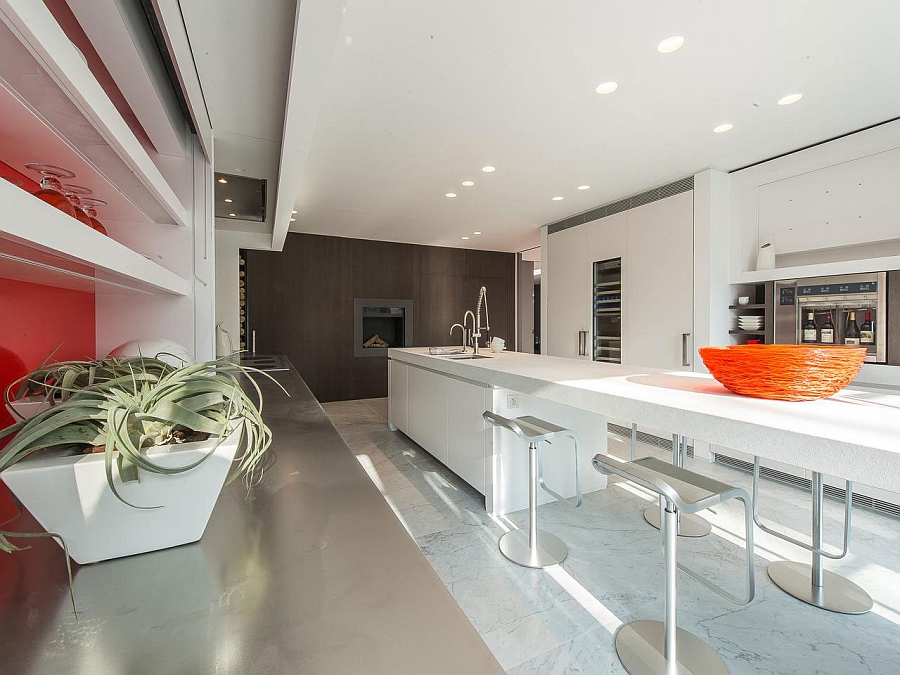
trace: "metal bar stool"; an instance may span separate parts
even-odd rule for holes
[[[538,486],[562,502],[573,503],[548,487],[544,479],[542,457],[538,445],[542,440],[550,444],[552,439],[569,436],[574,442],[575,476],[576,494],[573,506],[578,507],[583,502],[578,467],[578,453],[579,439],[577,433],[532,416],[523,416],[512,420],[485,410],[482,418],[490,425],[509,429],[529,445],[529,526],[527,534],[522,530],[513,530],[504,534],[498,542],[501,553],[512,562],[529,568],[542,568],[560,563],[566,558],[568,551],[566,544],[556,536],[537,527],[537,490]]]
[[[617,475],[659,495],[659,505],[666,573],[665,621],[635,621],[620,627],[615,640],[617,653],[626,671],[632,675],[674,675],[684,673],[695,675],[720,675],[728,672],[723,660],[712,648],[690,632],[677,627],[676,598],[676,573],[679,569],[734,604],[747,605],[755,596],[755,581],[753,563],[753,533],[749,495],[743,490],[648,456],[632,462],[621,462],[606,455],[597,454],[592,461],[594,468],[605,475]],[[690,514],[731,499],[739,499],[743,502],[746,538],[746,597],[738,598],[677,561],[676,553],[677,541],[676,529],[678,512]]]
[[[677,522],[677,532],[678,536],[697,538],[705,536],[711,532],[711,524],[704,518],[698,515],[678,513]],[[675,434],[672,441],[673,447],[673,459],[672,464],[683,469],[687,452],[687,439],[682,436]],[[657,529],[661,528],[661,513],[656,507],[648,507],[643,514],[644,518],[649,524]]]
[[[811,564],[789,561],[776,561],[768,565],[767,574],[774,583],[787,593],[811,605],[837,613],[862,614],[872,609],[873,601],[865,590],[853,582],[838,574],[823,569],[823,558],[838,560],[844,558],[849,550],[851,527],[853,482],[845,481],[844,529],[842,551],[838,555],[824,551],[823,539],[824,480],[821,472],[813,472],[811,484],[812,496],[812,541],[811,545],[769,528],[761,520],[758,513],[760,473],[760,458],[755,455],[753,477],[753,519],[757,526],[765,532],[811,552],[812,556]]]

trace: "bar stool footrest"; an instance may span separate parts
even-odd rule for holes
[[[776,561],[768,565],[767,573],[773,583],[790,595],[808,604],[833,612],[847,614],[864,614],[873,608],[873,601],[867,592],[858,585],[842,576],[824,569],[823,585],[819,587],[812,587],[812,565],[805,563],[790,561]]]
[[[553,534],[543,530],[537,529],[537,545],[535,549],[529,548],[529,534],[527,530],[518,529],[505,533],[498,542],[499,548],[502,554],[511,561],[522,566],[539,569],[561,563],[567,557],[568,549],[565,543]]]
[[[683,537],[696,538],[708,535],[711,531],[711,525],[706,519],[698,515],[681,513],[679,519],[679,523],[678,536]],[[660,529],[659,509],[657,505],[646,508],[643,512],[643,516],[646,522],[656,529]]]
[[[659,621],[642,620],[632,622],[621,627],[616,634],[615,643],[617,653],[626,671],[631,675],[667,675],[676,671],[668,669],[665,654],[665,624]],[[694,675],[727,675],[728,671],[723,660],[715,651],[698,637],[686,630],[678,628],[676,638],[676,650],[679,667],[677,673],[690,673]]]

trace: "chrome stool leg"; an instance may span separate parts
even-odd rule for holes
[[[823,564],[825,558],[836,560],[846,557],[849,549],[852,507],[852,482],[846,480],[843,546],[841,554],[829,554],[823,549],[824,491],[824,479],[822,473],[814,472],[812,476],[812,544],[810,545],[773,530],[762,523],[758,513],[760,472],[760,458],[755,456],[753,483],[753,515],[756,525],[769,534],[799,546],[811,552],[812,556],[811,564],[789,561],[778,561],[768,564],[767,574],[774,583],[788,594],[808,604],[837,613],[862,614],[872,610],[873,601],[867,592],[858,585],[842,576],[824,569]]]
[[[677,571],[677,509],[668,502],[662,509],[664,516],[662,531],[664,539],[666,581],[665,602],[665,621],[642,620],[632,622],[621,627],[615,637],[616,652],[629,675],[677,675],[685,672],[694,675],[727,675],[727,669],[722,659],[710,646],[688,631],[677,627],[676,591]],[[661,507],[665,500],[660,497]]]
[[[711,531],[711,524],[701,516],[690,514],[679,514],[677,516],[677,536],[696,538],[708,535]],[[687,451],[687,445],[686,440],[683,436],[673,435],[673,465],[683,468]],[[647,523],[657,529],[661,529],[660,511],[655,505],[644,510],[643,516]]]
[[[537,528],[538,466],[538,442],[532,441],[529,445],[529,527],[527,533],[523,530],[513,530],[504,534],[499,541],[499,549],[506,558],[515,563],[529,568],[542,568],[561,563],[567,557],[568,549],[565,543],[553,534]]]

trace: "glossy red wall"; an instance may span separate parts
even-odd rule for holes
[[[94,358],[96,349],[95,318],[95,297],[93,293],[69,290],[0,278],[0,320],[2,324],[0,331],[0,343],[20,356],[30,370],[40,365],[52,351],[60,347],[53,358],[59,360]]]

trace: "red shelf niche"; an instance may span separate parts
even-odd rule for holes
[[[3,318],[4,326],[1,341],[3,346],[18,354],[29,370],[35,369],[56,349],[53,360],[90,359],[96,356],[95,295],[91,292],[78,291],[0,278],[0,314]]]

